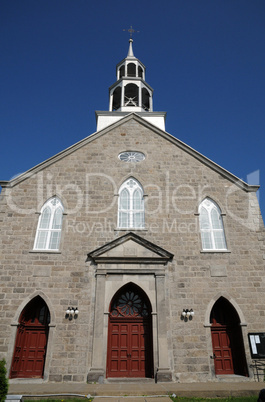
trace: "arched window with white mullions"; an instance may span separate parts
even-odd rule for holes
[[[144,204],[143,191],[142,187],[138,181],[133,178],[130,178],[121,185],[119,192],[118,213],[118,227],[126,229],[131,228],[137,229],[138,228],[144,228]]]
[[[227,248],[224,230],[222,217],[220,209],[217,204],[207,197],[199,206],[199,216],[200,228],[202,243],[202,250],[227,250]]]
[[[63,215],[63,206],[61,202],[57,197],[53,197],[44,204],[41,210],[38,223],[34,246],[34,250],[59,250],[60,241],[61,237],[62,221]]]

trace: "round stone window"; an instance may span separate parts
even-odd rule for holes
[[[126,151],[128,152],[123,152],[118,155],[119,159],[124,162],[140,162],[144,160],[145,159],[145,155],[143,153],[134,151]]]

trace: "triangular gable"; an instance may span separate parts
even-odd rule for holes
[[[118,238],[87,254],[87,261],[91,260],[95,263],[113,263],[148,264],[165,264],[173,259],[173,254],[172,254],[160,247],[139,236],[134,233],[130,232]]]
[[[259,185],[250,185],[248,184],[220,166],[195,150],[186,144],[165,131],[162,130],[152,124],[140,116],[136,113],[130,113],[116,122],[103,129],[92,134],[84,139],[64,150],[54,156],[23,173],[12,180],[8,181],[0,181],[0,186],[5,187],[12,187],[23,181],[47,167],[63,158],[91,142],[106,134],[113,129],[133,119],[147,128],[148,128],[162,137],[198,160],[242,189],[248,192],[255,192],[259,189]]]

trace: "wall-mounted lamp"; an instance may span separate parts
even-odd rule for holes
[[[78,307],[74,308],[75,307],[68,307],[66,311],[65,316],[67,319],[68,317],[70,321],[71,320],[74,318],[77,318],[79,313]]]
[[[192,320],[193,316],[194,316],[194,312],[193,309],[183,309],[182,313],[181,314],[181,319],[186,321],[191,320]]]

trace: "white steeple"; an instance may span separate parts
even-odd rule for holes
[[[130,57],[134,57],[132,45],[133,41],[132,38],[130,38],[129,43],[129,48],[127,58]]]
[[[129,38],[129,48],[127,57],[117,64],[116,71],[117,80],[109,89],[109,112],[96,111],[97,125],[97,131],[118,120],[127,114],[133,112],[138,114],[155,125],[164,130],[165,130],[165,112],[153,112],[153,89],[145,82],[145,67],[143,63],[133,55],[133,39]]]
[[[118,64],[116,69],[117,73],[117,81],[109,88],[109,111],[145,112],[146,111],[151,112],[153,109],[153,90],[145,81],[145,66],[134,56],[132,44],[134,40],[130,38],[129,43],[129,48],[127,57]]]

